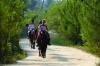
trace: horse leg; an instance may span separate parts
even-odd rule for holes
[[[35,49],[35,41],[33,41],[33,47],[31,48]]]
[[[41,50],[41,54],[43,58],[46,58],[45,51],[45,49],[43,47]]]
[[[32,48],[35,49],[35,31],[32,31],[32,36],[31,34],[32,40]]]
[[[41,56],[41,52],[40,45],[38,48],[39,52],[39,56]]]
[[[39,56],[41,56],[41,51],[39,49]]]
[[[31,48],[35,49],[34,48],[33,45],[34,47],[33,39],[31,39]]]
[[[43,53],[43,58],[46,58],[46,48],[44,48]]]
[[[46,58],[46,56],[47,44],[44,44],[43,53],[43,58]]]
[[[43,51],[42,49],[41,51],[41,55],[44,59]]]
[[[31,49],[32,47],[32,39],[30,37],[29,42],[30,40]]]

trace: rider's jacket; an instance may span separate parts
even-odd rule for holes
[[[43,24],[40,24],[38,27],[40,31],[42,30],[43,31],[47,31],[47,26]]]
[[[46,25],[40,25],[40,30],[44,30],[42,31],[47,30]]]
[[[34,30],[35,29],[35,25],[33,24],[29,24],[28,29],[28,31]]]

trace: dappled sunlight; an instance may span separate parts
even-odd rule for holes
[[[69,47],[57,46],[54,45],[48,46],[47,51],[46,58],[42,58],[38,56],[38,48],[34,49],[30,49],[32,48],[30,47],[28,39],[21,39],[20,41],[20,45],[23,50],[26,51],[27,55],[28,53],[28,57],[24,58],[26,59],[18,60],[16,65],[21,65],[21,64],[25,65],[29,65],[32,66],[30,65],[39,66],[53,66],[51,65],[55,66],[53,65],[62,66],[96,66],[96,63],[98,63],[99,59],[96,57],[90,54],[78,49]]]
[[[0,47],[0,66],[47,66],[95,66],[99,63],[100,65],[100,1],[99,3],[100,0],[0,0]],[[45,52],[47,49],[47,51],[45,56]],[[5,64],[6,65],[1,65],[1,64]],[[36,44],[34,43],[37,42]]]

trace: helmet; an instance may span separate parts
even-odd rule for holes
[[[42,23],[46,23],[46,19],[44,19],[43,18]]]

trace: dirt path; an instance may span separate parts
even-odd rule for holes
[[[18,64],[6,65],[9,66],[96,66],[96,63],[98,63],[99,59],[96,57],[92,55],[78,49],[73,48],[69,47],[57,46],[51,45],[53,46],[48,46],[47,53],[47,57],[44,59],[38,56],[38,52],[37,47],[35,50],[30,48],[29,42],[28,39],[21,39],[20,41],[20,45],[23,50],[27,52],[28,56],[27,58],[26,56],[26,58],[22,60],[18,60],[17,63]]]

